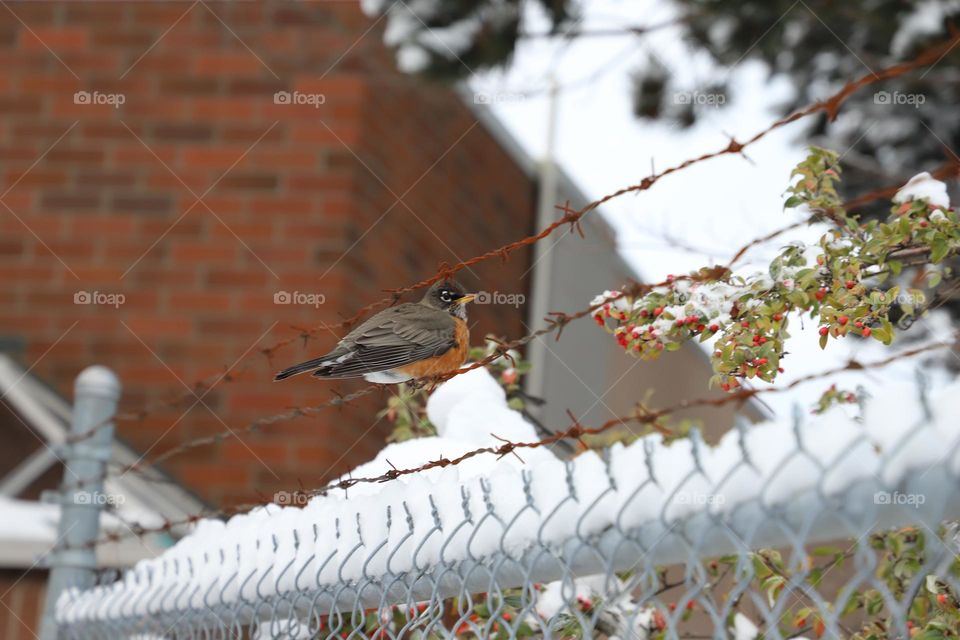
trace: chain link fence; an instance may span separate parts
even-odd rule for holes
[[[956,635],[958,572],[954,519],[959,517],[960,385],[955,384],[930,401],[921,385],[889,388],[859,408],[841,407],[815,417],[797,413],[792,422],[738,425],[715,446],[705,445],[697,431],[668,443],[657,434],[564,461],[544,449],[526,451],[523,460],[491,457],[473,470],[454,468],[314,498],[304,507],[269,506],[223,521],[206,521],[162,557],[142,562],[121,576],[102,576],[96,586],[68,589],[60,596],[55,617],[62,638],[620,638],[903,638],[943,627],[938,637]]]

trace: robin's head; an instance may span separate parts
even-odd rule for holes
[[[466,293],[459,283],[452,280],[446,280],[435,283],[428,289],[421,302],[429,307],[448,312],[452,315],[466,320],[466,312],[465,305],[475,299],[475,295]]]

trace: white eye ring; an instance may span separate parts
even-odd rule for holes
[[[450,292],[446,290],[443,290],[440,295],[441,301],[446,302],[450,302],[452,299]]]

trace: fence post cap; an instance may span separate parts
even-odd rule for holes
[[[83,370],[75,380],[75,394],[90,394],[113,398],[119,398],[121,391],[121,384],[119,379],[111,369],[101,365],[93,365]]]

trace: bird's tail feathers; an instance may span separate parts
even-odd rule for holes
[[[294,365],[279,372],[274,376],[274,381],[280,381],[296,375],[316,370],[329,365],[334,364],[338,361],[337,358],[342,354],[334,353],[329,354]]]

